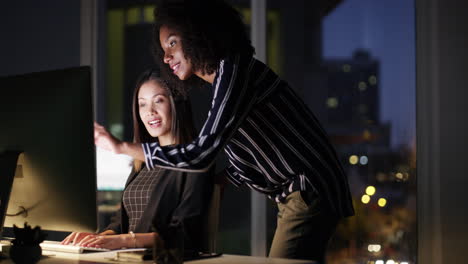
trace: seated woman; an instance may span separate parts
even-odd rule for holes
[[[160,168],[150,171],[143,165],[141,161],[135,160],[133,170],[128,179],[123,194],[121,208],[110,225],[99,234],[74,232],[62,241],[62,244],[71,244],[89,247],[97,247],[110,249],[152,247],[156,241],[161,242],[167,247],[183,241],[185,252],[199,252],[200,250],[204,222],[213,187],[213,178],[210,172],[190,172],[183,170]],[[189,101],[182,95],[175,95],[165,81],[159,78],[159,74],[154,70],[148,70],[139,77],[133,96],[133,120],[134,142],[157,142],[162,146],[191,142],[195,134]],[[175,241],[175,237],[180,239]]]

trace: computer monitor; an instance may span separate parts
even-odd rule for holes
[[[97,230],[96,177],[95,152],[93,133],[93,117],[91,75],[90,67],[78,67],[68,69],[26,74],[24,76],[0,77],[0,154],[10,151],[20,151],[24,154],[19,158],[11,191],[4,224],[0,222],[0,232],[2,227],[23,226],[25,222],[32,226],[40,226],[43,230],[58,231],[84,231],[93,232]],[[1,191],[6,194],[8,189]]]

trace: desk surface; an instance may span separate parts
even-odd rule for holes
[[[115,252],[103,252],[97,253],[75,254],[67,253],[49,252],[45,251],[43,254],[43,258],[37,263],[42,264],[69,264],[114,263],[128,263],[128,261],[123,262],[115,260],[116,254]],[[303,260],[297,260],[274,258],[257,257],[234,255],[223,255],[219,257],[183,262],[189,264],[261,264],[313,264],[316,262]],[[0,262],[2,264],[13,264],[14,262],[9,259],[5,259]],[[154,263],[151,261],[145,261],[139,263]]]

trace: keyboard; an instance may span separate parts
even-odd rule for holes
[[[43,251],[51,251],[69,253],[74,253],[79,254],[83,253],[96,252],[101,252],[110,251],[110,249],[101,248],[89,247],[77,246],[69,244],[70,245],[63,245],[58,241],[45,241],[39,245],[41,246],[41,247]]]
[[[6,253],[8,252],[11,247],[11,241],[9,240],[0,240],[0,256],[1,256],[1,252]],[[0,258],[0,263],[1,261],[1,257]]]

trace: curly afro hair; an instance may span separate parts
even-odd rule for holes
[[[194,71],[200,71],[204,74],[213,74],[217,69],[221,59],[240,53],[252,56],[254,52],[246,27],[239,12],[228,4],[221,0],[205,0],[201,1],[187,0],[167,0],[161,2],[155,9],[155,24],[153,37],[155,58],[161,70],[162,76],[169,82],[172,87],[180,90],[183,95],[190,88],[196,86],[202,86],[205,82],[194,75],[186,81],[179,80],[172,72],[168,65],[163,63],[164,53],[159,40],[159,31],[162,26],[166,26],[179,32],[181,39],[183,52],[185,56],[191,63]]]

